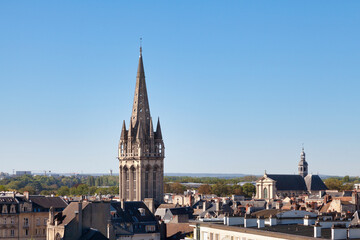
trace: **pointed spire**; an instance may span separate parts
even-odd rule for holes
[[[120,139],[122,140],[126,139],[126,129],[125,120],[123,120],[123,124],[122,128],[121,135]]]
[[[140,47],[140,52],[139,61],[136,80],[136,84],[133,104],[132,115],[132,122],[133,126],[137,125],[138,120],[139,121],[143,121],[143,126],[145,131],[147,132],[149,131],[149,127],[150,111],[148,99],[147,92],[143,62],[142,53],[142,47]]]
[[[128,138],[132,138],[132,122],[130,118],[130,124],[128,132]]]
[[[156,131],[156,139],[162,139],[162,135],[161,130],[159,117],[158,119]]]
[[[154,133],[152,119],[150,116],[150,126],[149,133],[150,139],[153,139],[154,137]]]

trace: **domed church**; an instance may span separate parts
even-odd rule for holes
[[[298,175],[276,174],[268,174],[265,172],[264,176],[256,181],[256,199],[274,199],[283,198],[287,196],[296,196],[302,194],[309,194],[320,191],[327,190],[326,186],[320,177],[317,175],[308,174],[308,163],[306,162],[306,158],[305,153],[303,147],[300,157],[300,161],[298,165]]]

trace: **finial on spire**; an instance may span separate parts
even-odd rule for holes
[[[140,56],[142,56],[142,37],[140,37]]]

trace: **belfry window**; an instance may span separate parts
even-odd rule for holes
[[[137,190],[136,185],[137,184],[136,177],[136,169],[134,168],[132,169],[133,183],[133,200],[136,196],[136,188]]]
[[[153,196],[151,197],[156,198],[156,189],[157,183],[156,185],[157,177],[157,168],[154,168],[153,171]]]

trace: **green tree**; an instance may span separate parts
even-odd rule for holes
[[[252,195],[256,193],[256,188],[253,184],[249,183],[245,183],[242,187],[244,195],[248,197],[252,197]]]
[[[211,194],[211,186],[209,184],[205,184],[200,186],[199,185],[198,192],[201,194]]]
[[[176,182],[175,183],[171,183],[170,185],[170,189],[172,193],[181,194],[183,194],[186,189],[187,188],[180,183]]]
[[[341,190],[342,184],[342,183],[339,179],[333,178],[328,178],[324,180],[325,185],[329,188],[327,189],[334,190]]]
[[[242,186],[235,184],[237,185],[233,185],[231,191],[232,194],[237,195],[244,195],[244,194]]]
[[[59,188],[57,192],[57,195],[62,196],[66,196],[70,195],[70,191],[69,187],[65,186],[63,186]]]
[[[344,175],[343,182],[345,182],[346,183],[350,181],[350,178],[347,174],[345,177]]]
[[[230,186],[223,183],[217,183],[213,185],[212,184],[211,191],[212,193],[218,196],[225,196],[229,194],[230,190]]]

